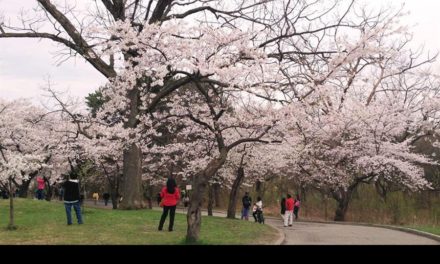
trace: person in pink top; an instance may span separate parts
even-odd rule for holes
[[[37,198],[38,200],[42,200],[44,199],[44,195],[45,181],[42,177],[38,176],[37,177],[38,188],[37,193]]]
[[[297,193],[296,198],[294,201],[294,212],[293,212],[295,216],[295,220],[299,219],[298,218],[298,213],[300,206],[301,200],[300,202],[300,197]]]
[[[175,179],[171,178],[168,178],[165,188],[164,186],[160,194],[160,195],[162,199],[163,211],[160,221],[158,229],[160,232],[163,228],[163,226],[169,211],[170,212],[169,231],[173,231],[173,227],[175,215],[176,206],[180,198],[180,191],[178,187],[177,186]]]

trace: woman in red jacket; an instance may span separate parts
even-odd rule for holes
[[[158,229],[160,232],[163,228],[163,226],[169,211],[170,211],[169,231],[173,231],[173,227],[175,214],[176,206],[180,197],[180,192],[178,188],[176,187],[176,183],[175,179],[171,178],[168,178],[165,188],[164,186],[160,194],[160,195],[162,199],[163,211],[160,221]]]

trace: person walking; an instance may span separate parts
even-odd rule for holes
[[[257,205],[256,212],[257,219],[260,224],[262,223],[264,224],[263,208],[263,204],[262,200],[260,196],[257,197],[256,207]]]
[[[183,200],[185,209],[187,207],[188,207],[190,200],[189,195],[188,197],[188,193],[186,193]]]
[[[59,199],[61,202],[64,198],[64,186],[63,188],[62,184],[60,184],[59,191]]]
[[[178,187],[177,186],[175,179],[171,178],[170,177],[167,181],[166,185],[162,190],[160,194],[162,201],[163,207],[163,211],[159,224],[158,231],[162,231],[164,223],[168,214],[169,211],[170,213],[169,225],[168,229],[170,232],[174,230],[173,229],[175,214],[176,206],[180,198],[180,191]]]
[[[295,216],[295,220],[299,219],[298,218],[298,214],[301,202],[300,199],[300,197],[297,193],[296,198],[294,202],[294,210],[293,212]]]
[[[258,208],[256,204],[257,203],[254,203],[252,209],[253,214],[252,212],[252,214],[254,218],[255,222],[258,222],[257,215],[257,208]]]
[[[106,207],[110,198],[110,194],[107,192],[106,191],[103,195],[103,198],[104,200],[105,205]]]
[[[157,205],[160,206],[160,203],[162,199],[160,191],[159,193],[157,193],[156,197]]]
[[[280,204],[281,211],[280,212],[283,220],[283,222],[285,218],[286,206],[286,198],[284,197],[282,197]]]
[[[44,199],[44,195],[45,181],[42,177],[38,176],[37,177],[37,185],[38,183],[37,190],[37,198],[38,200],[42,200]]]
[[[78,224],[83,224],[80,202],[80,192],[79,181],[76,179],[76,175],[70,175],[69,179],[65,182],[63,183],[64,195],[64,202],[67,218],[67,225],[72,225],[72,222],[71,209],[73,205],[75,211]]]
[[[284,220],[284,227],[291,226],[292,226],[293,221],[293,217],[294,201],[290,194],[287,194],[286,206],[286,210]]]
[[[98,199],[99,201],[99,196],[98,192],[95,192],[92,194],[92,198],[94,199],[94,205],[97,205]]]
[[[249,219],[249,211],[252,204],[252,200],[250,196],[249,198],[249,193],[247,192],[245,192],[245,194],[242,198],[242,205],[243,205],[241,218],[243,221],[243,217],[247,222]]]

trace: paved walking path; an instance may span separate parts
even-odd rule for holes
[[[284,227],[281,218],[269,217],[265,217],[265,223],[279,230],[280,237],[276,243],[286,245],[440,245],[440,235],[437,240],[416,234],[380,227],[349,224],[323,223],[300,221],[294,222],[292,227]],[[95,207],[111,209],[111,201],[106,208],[101,200]],[[225,217],[226,213],[223,211],[213,211],[214,216]],[[177,207],[176,213],[186,213],[186,208]],[[95,206],[93,201],[86,201],[87,206]],[[153,207],[153,210],[163,210],[159,207]],[[207,211],[203,210],[201,215],[207,215]],[[251,216],[249,221],[254,221]]]
[[[292,227],[284,227],[281,219],[267,219],[266,223],[271,225],[284,231],[285,237],[283,244],[288,245],[440,245],[440,242],[426,237],[401,231],[378,227],[344,224],[321,223],[311,222],[294,222]]]

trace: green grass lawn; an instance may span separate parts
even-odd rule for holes
[[[186,228],[186,214],[176,214],[174,232],[167,232],[168,217],[164,226],[164,231],[157,230],[161,212],[150,210],[142,210],[130,211],[86,208],[83,215],[84,225],[77,225],[75,214],[72,209],[73,225],[67,227],[64,205],[58,202],[52,202],[24,199],[14,199],[16,230],[10,231],[6,229],[9,218],[9,200],[0,200],[0,244],[42,244],[59,245],[63,244],[88,245],[115,245],[124,244],[139,245],[160,244],[165,245],[185,244]],[[277,233],[271,226],[257,224],[252,221],[246,221],[234,220],[216,217],[203,217],[199,244],[270,244],[276,239]]]
[[[440,235],[440,227],[426,226],[410,226],[410,228],[426,232],[431,233],[436,235]]]

